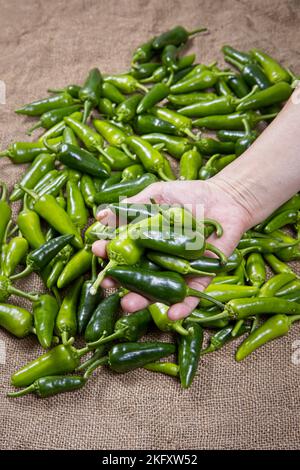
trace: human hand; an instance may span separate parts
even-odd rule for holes
[[[204,207],[204,214],[205,218],[215,219],[223,226],[223,235],[219,239],[213,234],[208,240],[211,242],[228,256],[233,252],[242,235],[251,225],[251,209],[246,202],[239,198],[239,194],[232,188],[216,178],[212,178],[208,181],[187,181],[159,182],[151,185],[137,195],[126,200],[131,203],[149,203],[152,198],[159,204],[176,205],[187,205],[196,216],[196,207],[201,203]],[[184,301],[171,306],[168,313],[170,319],[175,320],[188,316],[200,301],[195,297],[186,297]],[[146,307],[150,302],[139,294],[130,293],[122,298],[122,306],[123,310],[131,313]],[[188,286],[201,291],[205,289],[212,278],[208,277],[187,277]],[[106,258],[106,247],[107,241],[100,240],[93,243],[93,251],[95,255]],[[103,210],[96,216],[104,225],[112,225],[115,217],[111,211]],[[114,287],[114,282],[107,277],[102,283],[102,287]]]

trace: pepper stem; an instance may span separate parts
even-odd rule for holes
[[[8,291],[10,294],[11,295],[15,295],[30,300],[28,301],[34,302],[38,300],[39,296],[38,294],[34,294],[25,292],[12,286],[9,286]]]
[[[242,103],[253,95],[258,89],[258,85],[254,85],[252,89],[248,94],[241,98],[236,100],[235,102],[238,104]]]
[[[121,143],[121,148],[127,156],[133,160],[134,161],[136,161],[136,157],[130,152],[126,144],[124,142],[122,145]]]
[[[0,157],[11,157],[11,154],[9,150],[7,149],[5,150],[0,152]]]
[[[175,321],[172,325],[172,329],[178,333],[179,334],[183,336],[188,336],[190,334],[188,330],[187,330],[182,326],[181,321]]]
[[[195,289],[188,287],[187,288],[187,295],[194,296],[196,297],[205,299],[213,303],[219,307],[219,308],[224,309],[225,307],[225,305],[221,302],[215,299],[202,291],[199,291]],[[220,313],[222,314],[218,314],[214,317],[210,317],[209,320],[210,321],[220,318],[223,318],[227,316],[227,312],[225,316],[218,317],[218,315],[223,315],[224,312]],[[202,320],[204,321],[202,322],[207,322],[207,318]]]
[[[188,128],[186,128],[182,131],[192,139],[196,141],[200,140],[199,139],[198,135],[196,135]]]
[[[257,117],[254,117],[254,123],[259,122],[264,120],[273,118],[277,116],[278,114],[278,112],[276,112],[274,113],[262,115],[257,115]]]
[[[28,129],[29,130],[25,133],[30,136],[34,130],[38,129],[38,128],[42,127],[42,122],[40,121],[38,121],[35,125]]]
[[[232,330],[231,335],[233,338],[237,336],[239,333],[240,329],[244,323],[244,321],[245,320],[241,319],[237,321],[233,329]]]
[[[103,357],[104,348],[98,348],[98,349],[94,351],[94,353],[92,357],[81,364],[80,365],[76,370],[76,371],[80,371],[86,369],[98,359],[102,357]]]
[[[225,58],[225,61],[229,63],[235,67],[241,72],[243,70],[244,66],[238,62],[238,61],[226,55],[225,54],[224,60]],[[231,73],[231,75],[234,75],[234,73]]]
[[[18,397],[24,396],[34,391],[35,391],[36,387],[34,383],[29,386],[19,391],[7,393],[7,397],[17,398]]]
[[[107,271],[112,267],[117,265],[117,263],[115,261],[111,260],[106,266],[99,274],[96,280],[92,286],[90,290],[91,295],[95,295],[106,274]]]
[[[32,267],[31,266],[27,266],[24,270],[19,273],[16,274],[10,277],[10,280],[14,281],[15,280],[21,279],[30,275],[33,271]]]
[[[104,335],[98,340],[94,342],[90,343],[88,343],[88,347],[91,349],[95,349],[103,344],[107,343],[120,338],[123,338],[123,336],[125,332],[128,328],[124,328],[119,330],[118,330],[108,336],[104,336]]]
[[[4,182],[0,181],[1,194],[1,198],[0,200],[2,201],[6,201],[7,199],[8,191],[7,186]],[[1,152],[0,154],[1,156]]]
[[[109,359],[108,356],[105,356],[95,361],[86,371],[83,377],[85,378],[83,379],[88,379],[92,374],[95,369],[102,365],[104,365],[108,364]]]
[[[189,32],[188,33],[189,36],[199,33],[208,31],[209,30],[205,27],[200,27],[202,28],[198,28]]]
[[[138,89],[140,89],[146,93],[148,92],[148,88],[143,85],[142,84],[138,82],[136,86],[137,86]]]
[[[201,276],[205,276],[214,277],[216,276],[216,274],[211,272],[207,272],[195,269],[191,267],[190,267],[187,274],[193,274]]]
[[[166,82],[167,87],[168,86],[171,86],[172,83],[174,78],[174,71],[172,70],[168,79]]]
[[[223,234],[223,229],[221,224],[213,219],[204,219],[203,221],[204,225],[209,225],[213,227],[217,237],[220,238]]]
[[[207,250],[217,255],[219,258],[221,265],[225,266],[228,260],[227,256],[219,249],[213,245],[209,243],[206,242],[205,245],[205,250]]]
[[[221,319],[228,319],[229,315],[227,311],[225,310],[223,310],[223,311],[214,315],[208,318],[199,318],[197,322],[198,323],[203,323],[210,322]],[[223,305],[222,309],[224,309],[225,306],[222,304]],[[211,297],[209,300],[211,301]],[[214,298],[213,300],[215,300]],[[220,301],[219,303],[221,303]]]
[[[165,181],[172,181],[171,179],[166,176],[162,168],[157,171],[157,172],[161,179]]]
[[[38,198],[38,194],[30,189],[27,188],[21,184],[16,184],[15,187],[17,189],[21,189],[25,192],[24,193],[29,195],[32,199],[37,200]]]
[[[289,323],[290,325],[296,321],[300,320],[300,315],[293,315],[288,317]]]
[[[212,345],[214,344],[210,344],[209,346],[200,352],[200,355],[203,355],[214,352],[216,349],[214,348],[216,347]]]
[[[86,100],[84,103],[84,109],[82,121],[83,124],[86,124],[86,122],[92,110],[93,106],[92,102],[90,100]]]
[[[61,337],[63,345],[67,345],[69,340],[69,332],[67,331],[62,331],[61,333]]]

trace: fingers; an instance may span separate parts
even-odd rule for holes
[[[99,240],[95,242],[94,242],[92,246],[92,251],[94,255],[104,259],[108,258],[107,257],[106,247],[108,242],[107,240]]]
[[[141,310],[147,307],[150,303],[147,299],[138,294],[131,292],[122,298],[121,303],[122,309],[127,312],[130,313],[137,312],[135,311]]]
[[[199,299],[195,297],[189,296],[184,299],[184,302],[178,303],[173,305],[169,308],[168,315],[171,320],[178,320],[186,317],[196,308],[199,303]],[[211,281],[210,277],[195,277],[191,278],[187,278],[187,284],[192,288],[201,291],[203,291]]]
[[[117,227],[118,223],[118,219],[116,216],[110,209],[106,208],[99,211],[96,216],[97,220],[101,222],[103,225],[107,225],[113,227]]]

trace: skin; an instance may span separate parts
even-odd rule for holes
[[[213,235],[210,240],[227,255],[230,255],[238,243],[244,232],[262,221],[300,189],[300,136],[299,132],[300,124],[300,87],[298,87],[284,108],[263,133],[245,153],[215,176],[207,181],[185,181],[163,182],[154,183],[137,195],[128,199],[128,202],[141,203],[149,203],[152,197],[157,203],[191,205],[191,210],[195,213],[197,204],[203,204],[205,217],[215,219],[222,224],[224,232],[222,237],[218,239]],[[188,316],[197,305],[199,300],[194,297],[187,297],[184,302],[172,305],[168,313],[170,319],[175,320]],[[133,312],[144,308],[149,304],[148,300],[135,293],[130,293],[122,299],[122,308],[128,312]],[[188,279],[188,284],[195,289],[202,290],[209,284],[210,279],[203,277]],[[105,210],[98,213],[97,217],[102,223],[110,225],[114,223],[114,216],[110,211]],[[102,258],[106,257],[106,241],[101,240],[94,243],[93,252]],[[111,287],[115,284],[107,277],[103,282],[103,287]]]

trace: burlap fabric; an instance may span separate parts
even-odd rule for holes
[[[235,345],[228,345],[223,351],[202,359],[193,388],[183,392],[175,380],[141,370],[127,375],[114,375],[106,370],[100,370],[83,391],[46,400],[40,400],[32,396],[17,400],[6,399],[11,372],[41,352],[34,339],[16,340],[1,330],[0,338],[6,347],[6,364],[1,366],[0,445],[2,449],[210,449],[299,449],[299,429],[300,367],[292,363],[293,342],[300,339],[299,325],[294,327],[289,336],[265,347],[241,364],[234,362]],[[299,41],[300,4],[298,0],[213,0],[167,0],[163,2],[159,0],[95,0],[10,1],[0,0],[0,79],[5,81],[7,89],[7,105],[0,105],[0,125],[1,148],[6,147],[9,142],[23,138],[30,121],[17,116],[12,112],[17,106],[45,95],[46,88],[82,81],[90,67],[97,66],[108,72],[124,71],[130,62],[131,52],[139,43],[175,24],[180,23],[191,28],[205,24],[211,31],[209,35],[196,37],[191,48],[201,61],[208,62],[221,58],[220,48],[225,42],[242,48],[263,47],[300,73]],[[7,158],[0,161],[0,176],[11,188],[25,168],[13,166]],[[31,290],[40,287],[36,278],[20,285]]]

